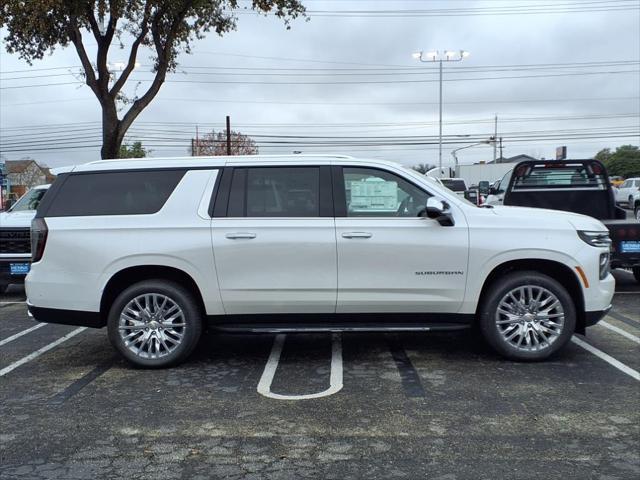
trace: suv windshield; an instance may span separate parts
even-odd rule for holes
[[[9,211],[13,212],[22,211],[36,210],[39,204],[47,189],[43,188],[39,188],[37,189],[32,189],[19,199],[13,207]]]

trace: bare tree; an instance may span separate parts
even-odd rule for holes
[[[426,174],[431,169],[435,168],[435,165],[421,163],[412,167],[414,170],[422,174]]]
[[[227,155],[227,145],[226,132],[217,132],[213,131],[201,138],[192,140],[192,155],[209,156],[222,156]],[[258,147],[254,140],[248,136],[236,131],[231,130],[230,134],[231,144],[231,155],[253,155],[258,153]]]

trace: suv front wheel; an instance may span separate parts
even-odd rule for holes
[[[552,278],[534,271],[523,271],[511,273],[494,282],[490,287],[482,303],[479,317],[480,329],[487,342],[500,354],[510,359],[528,361],[539,361],[545,359],[563,347],[569,340],[574,332],[576,323],[576,310],[571,297],[563,286]]]
[[[202,314],[197,302],[190,292],[178,284],[162,280],[148,280],[130,286],[117,297],[111,308],[108,319],[108,335],[112,344],[128,361],[137,366],[148,368],[160,368],[175,365],[185,360],[196,346],[202,332]]]

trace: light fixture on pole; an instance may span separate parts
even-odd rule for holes
[[[458,151],[480,145],[486,145],[494,143],[494,140],[490,139],[491,140],[486,140],[472,144],[461,147],[454,149],[450,152],[453,157],[454,161],[454,166],[456,169],[456,176],[457,174],[458,160],[457,155],[456,155]]]
[[[469,52],[462,50],[456,51],[446,50],[441,54],[437,51],[433,51],[425,52],[421,51],[412,54],[413,58],[424,63],[435,62],[439,62],[439,169],[442,170],[442,110],[443,104],[442,100],[443,68],[443,62],[458,62],[469,56]]]

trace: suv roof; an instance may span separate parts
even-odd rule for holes
[[[237,156],[161,157],[129,159],[120,159],[100,160],[70,167],[60,167],[65,172],[138,169],[153,168],[169,168],[182,167],[186,168],[209,167],[220,167],[228,164],[247,163],[282,162],[317,163],[323,163],[334,160],[352,160],[356,162],[367,161],[344,155],[307,154],[307,155],[296,154],[292,155],[259,155]],[[394,165],[398,165],[394,162],[389,162],[381,160],[372,160],[373,162]]]

